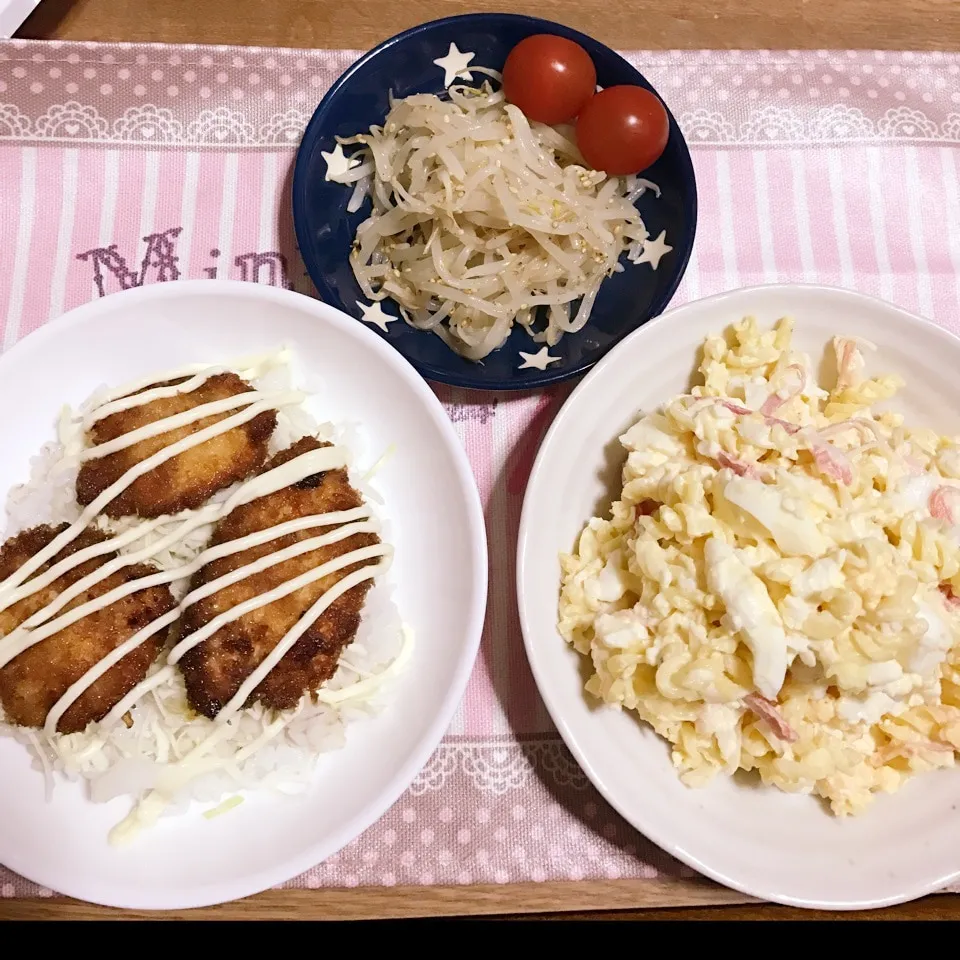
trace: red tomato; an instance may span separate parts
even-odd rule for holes
[[[666,146],[669,133],[669,120],[664,106],[654,94],[639,86],[623,85],[606,88],[588,101],[579,114],[576,126],[577,144],[587,163],[594,168],[615,176],[637,174],[653,164],[662,154]]]
[[[503,69],[503,90],[507,101],[519,107],[528,119],[552,125],[572,120],[596,90],[596,70],[588,53],[577,43],[558,36],[542,34],[527,37],[511,50]]]

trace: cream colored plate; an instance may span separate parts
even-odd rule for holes
[[[869,339],[879,348],[868,356],[869,370],[898,372],[908,384],[893,406],[916,422],[946,433],[960,433],[960,340],[940,328],[885,303],[850,292],[814,286],[786,285],[743,289],[681,307],[648,324],[621,343],[586,377],[561,410],[539,452],[526,494],[518,550],[519,605],[527,653],[541,693],[562,736],[594,784],[630,823],[669,853],[717,881],[758,897],[806,907],[857,909],[899,902],[929,893],[960,877],[960,831],[956,830],[960,797],[960,768],[918,776],[896,795],[879,797],[867,814],[855,819],[837,820],[817,800],[723,778],[701,791],[685,788],[676,777],[664,742],[629,715],[591,705],[582,691],[582,675],[577,655],[561,640],[555,625],[559,581],[558,552],[570,549],[585,520],[605,509],[618,489],[623,454],[616,438],[637,416],[687,388],[702,339],[748,314],[766,326],[785,314],[796,318],[796,346],[819,359],[831,337],[840,333]]]

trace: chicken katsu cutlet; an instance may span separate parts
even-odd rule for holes
[[[277,423],[276,411],[264,411],[245,423],[197,445],[169,459],[137,479],[103,509],[107,516],[117,518],[134,515],[144,518],[152,518],[198,507],[219,491],[255,473],[265,461],[269,442]],[[93,424],[88,438],[91,446],[99,446],[145,426],[203,405],[253,391],[253,387],[234,373],[221,373],[210,377],[194,390],[155,400],[107,416]],[[216,414],[187,425],[138,442],[125,449],[82,463],[76,485],[78,503],[88,505],[133,467],[169,446],[239,412],[239,409]],[[188,378],[150,385],[137,393],[185,382]]]
[[[213,719],[232,698],[243,683],[319,598],[342,578],[364,565],[352,564],[233,621],[187,652],[180,661],[190,705],[198,712]],[[354,640],[366,594],[371,584],[368,580],[346,591],[324,611],[252,693],[245,706],[258,702],[277,711],[295,707],[305,693],[318,690],[336,671],[342,650]],[[216,528],[210,545],[225,543],[297,518],[361,507],[364,499],[350,484],[345,470],[337,469],[310,476],[293,485],[236,508]],[[239,603],[263,594],[339,556],[381,542],[374,533],[358,533],[253,574],[188,607],[181,622],[181,641]],[[336,529],[332,526],[293,533],[213,561],[199,571],[191,585],[191,590],[295,543]],[[306,436],[270,460],[264,472],[326,445]]]
[[[0,669],[0,701],[7,721],[23,727],[42,727],[49,712],[74,683],[111,652],[143,628],[175,607],[176,603],[167,585],[147,587],[96,611],[30,647]],[[56,728],[61,734],[83,731],[89,723],[100,720],[141,681],[163,648],[167,631],[160,630],[99,677],[63,714]],[[46,607],[70,586],[117,556],[111,552],[73,567],[48,586],[0,611],[0,641],[28,618]],[[8,578],[68,527],[67,523],[57,527],[37,526],[21,533],[0,546],[0,582]],[[154,567],[138,563],[112,573],[65,605],[57,617],[122,585],[157,572]],[[35,578],[68,556],[107,538],[100,532],[88,529],[34,573]]]

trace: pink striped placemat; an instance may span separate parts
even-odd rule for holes
[[[73,306],[133,285],[195,277],[230,277],[311,290],[295,247],[288,196],[294,148],[316,101],[357,53],[246,48],[0,42],[0,345],[4,348]],[[756,282],[803,280],[842,285],[887,298],[959,332],[960,274],[960,55],[877,52],[731,52],[628,53],[661,91],[682,124],[694,154],[700,193],[700,221],[696,247],[676,303]],[[482,651],[460,709],[441,747],[404,797],[371,829],[331,859],[290,883],[296,887],[475,883],[693,875],[632,830],[596,794],[555,734],[525,663],[514,598],[514,549],[523,491],[539,440],[569,388],[528,396],[479,396],[437,388],[473,463],[486,510],[491,559],[490,601]],[[51,895],[0,868],[0,897]]]

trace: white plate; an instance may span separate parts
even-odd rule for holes
[[[39,4],[40,0],[0,0],[0,39],[10,38]]]
[[[196,811],[165,821],[124,850],[107,845],[107,830],[129,810],[129,803],[91,804],[78,784],[61,785],[47,805],[42,782],[21,745],[0,738],[0,862],[29,879],[74,897],[109,905],[161,909],[201,906],[247,896],[293,877],[334,853],[378,819],[409,785],[439,743],[464,690],[478,648],[486,598],[487,560],[482,508],[466,455],[442,408],[426,383],[400,355],[356,320],[311,299],[277,288],[232,282],[186,281],[148,286],[93,302],[31,335],[0,359],[0,408],[8,412],[0,429],[0,494],[26,478],[29,459],[51,438],[61,404],[80,402],[102,383],[120,383],[187,363],[220,361],[269,349],[284,341],[295,345],[306,387],[321,396],[313,411],[334,420],[360,423],[365,462],[372,464],[391,443],[397,450],[374,481],[385,500],[396,556],[391,575],[400,612],[416,633],[413,659],[393,687],[390,706],[379,716],[348,725],[346,747],[323,756],[311,792],[297,799],[254,794],[227,815],[207,821]]]
[[[867,356],[870,370],[899,372],[908,383],[894,408],[944,433],[960,433],[960,340],[936,326],[872,298],[823,287],[791,285],[740,290],[683,306],[644,326],[614,349],[572,394],[549,431],[534,466],[523,508],[518,553],[519,606],[527,653],[541,693],[562,736],[590,779],[622,816],[663,849],[721,883],[757,897],[805,907],[856,909],[901,902],[933,891],[960,877],[960,832],[956,828],[960,795],[960,769],[915,777],[899,794],[879,797],[867,813],[857,819],[834,819],[817,800],[720,778],[705,790],[684,788],[673,769],[665,743],[630,715],[591,705],[582,690],[583,677],[576,653],[560,638],[555,626],[559,584],[558,552],[570,550],[584,522],[609,506],[612,494],[619,492],[619,474],[623,458],[617,438],[638,416],[688,388],[702,338],[749,314],[766,326],[785,314],[796,318],[796,346],[818,358],[833,335],[844,334],[867,338],[880,348]]]

